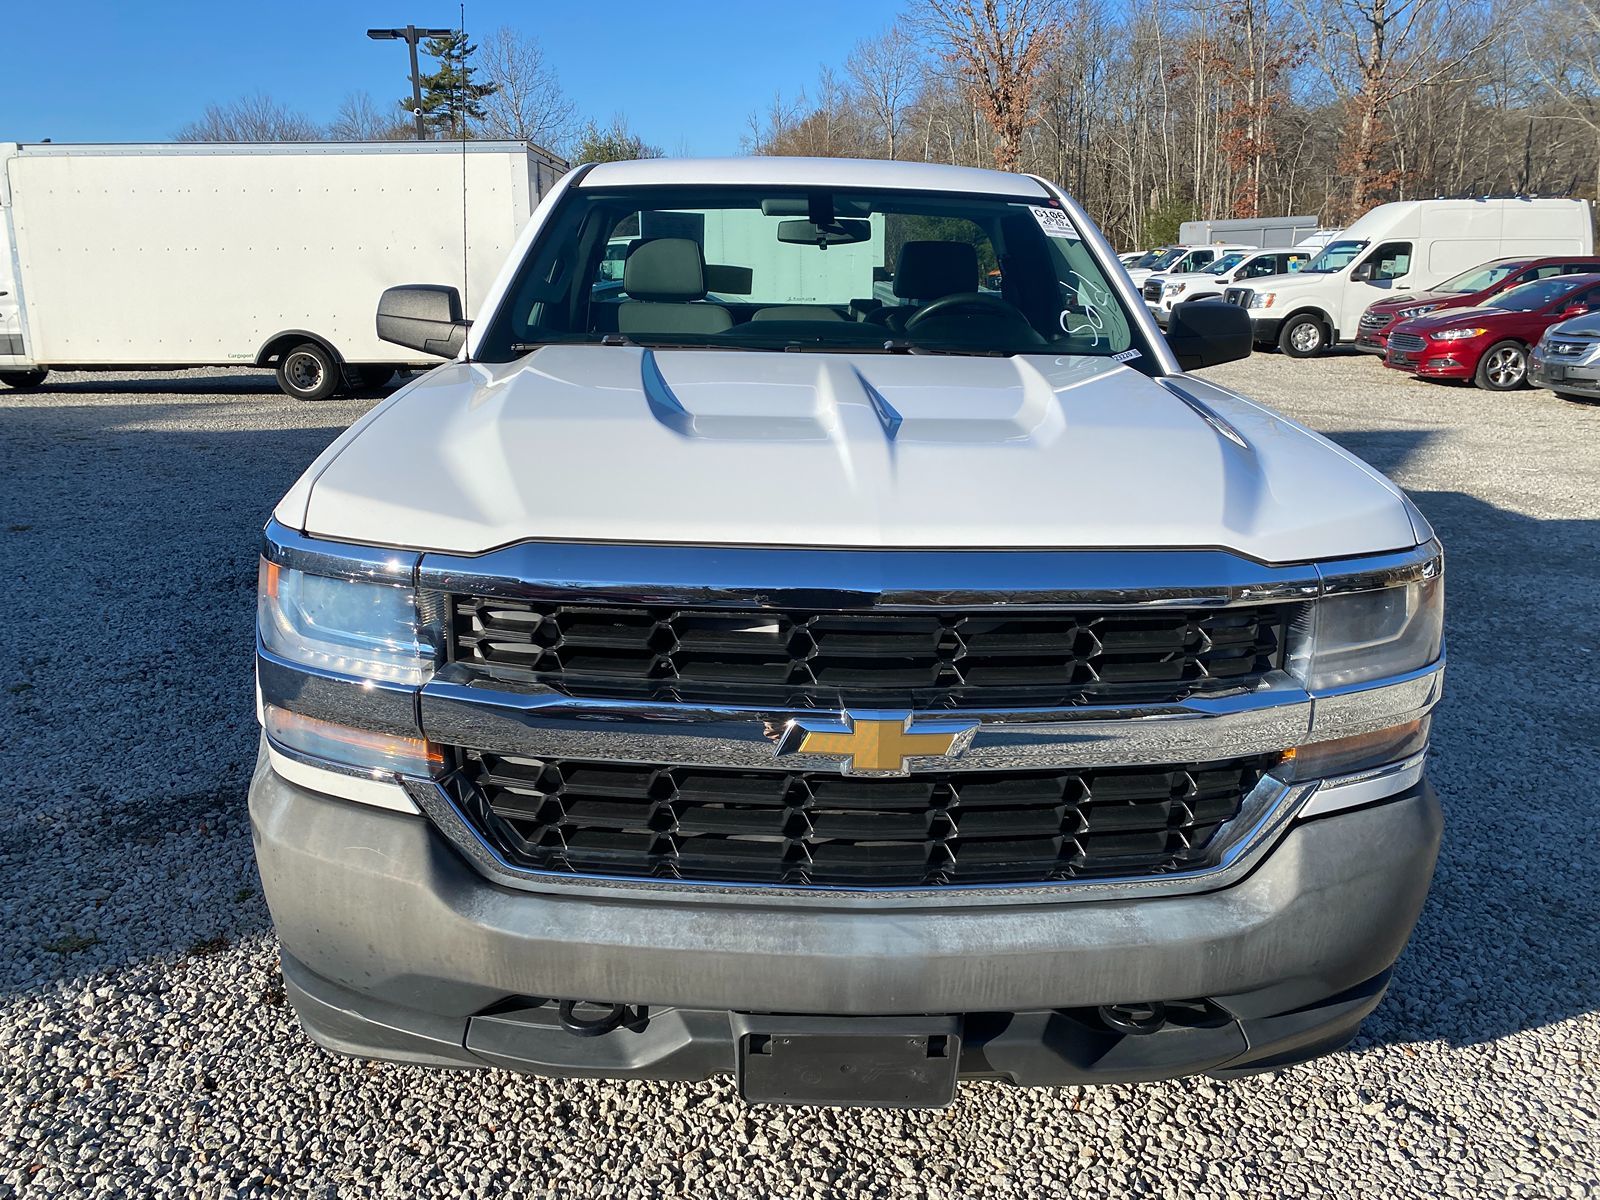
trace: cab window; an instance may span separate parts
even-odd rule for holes
[[[1194,250],[1187,256],[1182,265],[1175,273],[1196,273],[1215,259],[1215,253],[1210,250]]]
[[[1375,282],[1399,279],[1408,273],[1412,251],[1411,243],[1387,243],[1380,246],[1366,261],[1370,269],[1368,277],[1370,281]]]
[[[1268,254],[1260,256],[1248,264],[1242,274],[1242,278],[1255,278],[1281,273],[1278,264],[1280,256]]]
[[[1311,256],[1304,252],[1290,252],[1278,256],[1281,262],[1280,273],[1290,273],[1297,272],[1309,262]]]

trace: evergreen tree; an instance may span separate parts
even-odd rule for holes
[[[425,126],[436,138],[458,138],[470,135],[473,123],[482,121],[486,114],[482,101],[498,90],[493,83],[478,83],[474,79],[477,69],[471,62],[478,47],[468,42],[465,32],[458,30],[447,37],[427,39],[422,48],[425,53],[438,61],[438,69],[431,73],[421,72],[422,110]],[[408,97],[399,103],[408,114],[413,106]]]

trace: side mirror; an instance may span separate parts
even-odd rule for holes
[[[1557,314],[1559,318],[1563,319],[1580,316],[1587,315],[1590,310],[1589,305],[1578,303],[1567,306]]]
[[[1253,327],[1248,312],[1237,305],[1205,300],[1180,303],[1172,308],[1166,333],[1166,339],[1181,368],[1187,371],[1247,358],[1252,352],[1254,341]]]
[[[452,286],[417,284],[387,288],[381,295],[376,315],[376,333],[381,340],[444,358],[453,358],[458,354],[464,342],[469,324],[464,318],[459,291]]]
[[[1354,281],[1369,281],[1372,276],[1372,263],[1369,261],[1360,264],[1354,269],[1351,276]]]

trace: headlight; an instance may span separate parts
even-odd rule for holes
[[[1483,328],[1473,327],[1475,328],[1460,328],[1448,329],[1429,334],[1433,340],[1444,341],[1456,340],[1478,336],[1488,332]]]
[[[1324,692],[1409,673],[1428,666],[1438,659],[1442,646],[1443,579],[1441,561],[1435,560],[1434,569],[1426,577],[1399,585],[1323,597],[1312,606],[1310,642],[1301,667],[1308,691]]]
[[[1181,282],[1166,284],[1163,289],[1163,294],[1169,296],[1174,296],[1179,294],[1184,291],[1187,285]]]
[[[273,654],[299,666],[365,680],[417,686],[429,680],[437,663],[439,639],[435,619],[419,611],[417,593],[411,588],[309,574],[262,559],[259,572],[258,629],[264,647]]]
[[[1409,319],[1435,311],[1440,306],[1436,304],[1424,304],[1399,310],[1399,320]]]
[[[1249,305],[1250,308],[1266,309],[1272,307],[1275,297],[1275,293],[1271,292],[1256,292],[1251,297]]]

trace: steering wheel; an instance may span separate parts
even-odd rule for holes
[[[905,332],[911,332],[924,323],[937,317],[963,315],[984,316],[1004,319],[1010,322],[1027,322],[1019,309],[1001,297],[981,292],[964,292],[944,296],[919,309],[906,321]]]

